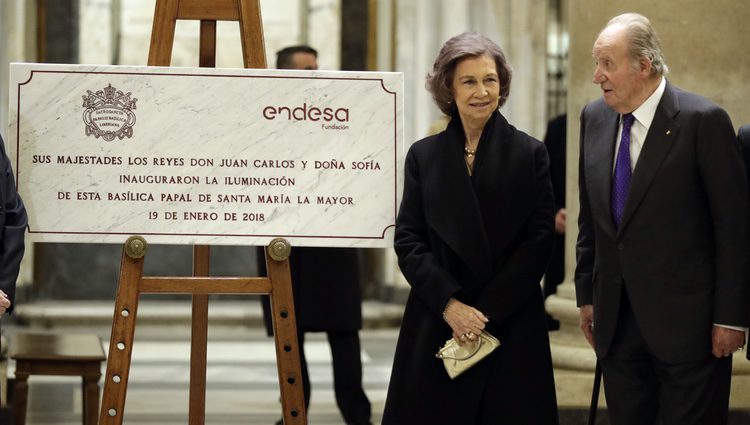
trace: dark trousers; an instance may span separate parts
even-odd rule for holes
[[[326,331],[331,350],[334,382],[334,391],[337,404],[344,419],[347,424],[363,425],[370,424],[371,406],[362,386],[362,367],[358,331]],[[304,390],[305,406],[309,406],[311,388],[307,363],[304,352],[304,332],[299,332],[298,337],[300,349],[300,357]]]
[[[727,421],[731,375],[731,356],[718,359],[708,352],[706,358],[695,363],[671,364],[659,361],[649,350],[634,316],[624,289],[616,333],[610,352],[601,361],[606,399],[611,423],[615,425],[725,425]]]

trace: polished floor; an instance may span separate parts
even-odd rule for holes
[[[280,416],[279,396],[273,342],[259,329],[231,331],[225,328],[218,332],[209,331],[206,403],[206,425],[273,424]],[[152,329],[135,337],[124,419],[124,424],[155,425],[187,424],[189,373],[189,341],[182,329],[156,331]],[[80,379],[69,377],[32,376],[29,381],[28,425],[80,424],[81,396]],[[333,396],[330,352],[324,334],[309,334],[305,347],[311,375],[312,397],[308,416],[310,425],[324,425],[343,424]],[[364,330],[361,335],[365,390],[373,406],[373,423],[379,423],[386,394],[397,330]],[[8,375],[13,377],[14,365],[12,361],[8,365]],[[6,329],[6,334],[12,335],[18,328]]]
[[[270,425],[280,418],[279,389],[273,341],[263,332],[259,305],[255,303],[212,303],[209,313],[209,336],[207,370],[206,415],[205,425]],[[139,310],[123,424],[152,425],[187,425],[188,419],[190,331],[189,320],[190,305],[185,303],[154,303],[142,302]],[[381,419],[398,331],[396,326],[402,310],[400,306],[369,302],[362,304],[365,328],[361,333],[364,382],[365,391],[372,404],[373,424],[378,425]],[[108,346],[112,313],[112,303],[55,303],[19,306],[13,318],[3,318],[3,334],[11,340],[16,332],[47,331],[74,333],[97,333]],[[80,379],[68,377],[34,376],[29,378],[29,399],[27,425],[77,425],[81,423],[81,392]],[[312,397],[308,415],[308,425],[344,425],[334,399],[330,353],[325,334],[311,333],[306,336],[305,349],[311,375]],[[582,425],[588,422],[587,408],[560,405],[560,425]],[[730,425],[750,425],[750,409],[741,409],[730,412]],[[563,372],[556,375],[558,387],[575,388]],[[609,425],[606,412],[602,411],[597,418],[596,425]],[[8,377],[14,376],[15,365],[12,360],[8,362]],[[590,391],[590,384],[586,384],[583,393]]]

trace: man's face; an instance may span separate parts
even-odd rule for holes
[[[612,109],[621,114],[630,113],[648,98],[647,82],[650,74],[650,64],[646,61],[637,62],[629,55],[625,29],[619,25],[605,29],[596,40],[592,51],[596,66],[592,82],[601,86],[604,100]]]
[[[292,69],[305,70],[317,70],[318,68],[317,59],[315,55],[310,53],[299,52],[292,55],[292,59],[293,65]]]

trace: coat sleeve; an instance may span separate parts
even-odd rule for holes
[[[450,298],[458,293],[461,288],[457,281],[444,269],[435,256],[430,245],[425,217],[418,161],[413,146],[407,154],[405,165],[404,186],[403,196],[396,223],[394,238],[394,247],[397,255],[400,268],[412,288],[412,292],[436,314],[441,317],[444,308]]]
[[[586,182],[584,157],[585,157],[584,143],[585,135],[586,111],[585,107],[580,116],[580,141],[579,164],[579,193],[580,207],[578,219],[578,234],[576,246],[576,265],[574,279],[576,290],[577,306],[589,305],[593,304],[593,283],[595,256],[595,238]]]
[[[748,281],[748,186],[745,170],[730,118],[723,109],[715,106],[700,115],[696,141],[698,164],[713,223],[715,252],[714,323],[725,325],[747,326],[750,304]]]
[[[11,305],[7,312],[12,312],[15,302],[15,288],[21,260],[24,253],[24,234],[27,224],[27,214],[23,203],[17,192],[10,162],[6,154],[3,141],[0,137],[0,169],[3,174],[0,188],[3,198],[2,209],[1,213],[5,215],[0,244],[0,287],[9,297]]]
[[[535,179],[533,189],[536,196],[531,212],[518,235],[514,248],[502,267],[482,291],[477,299],[475,307],[490,317],[496,324],[500,325],[526,305],[536,292],[541,292],[540,282],[546,268],[552,248],[554,223],[554,197],[550,178],[548,154],[541,143],[536,142],[534,153]]]
[[[747,125],[740,128],[738,134],[738,138],[740,145],[741,150],[743,154],[744,163],[746,171],[747,180],[750,185],[750,125]]]

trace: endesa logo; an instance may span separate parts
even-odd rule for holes
[[[268,120],[281,119],[285,119],[291,121],[315,121],[336,122],[340,123],[349,122],[349,108],[333,108],[329,107],[321,108],[303,103],[303,105],[295,107],[283,106],[267,106],[263,108],[262,114],[264,118]]]

